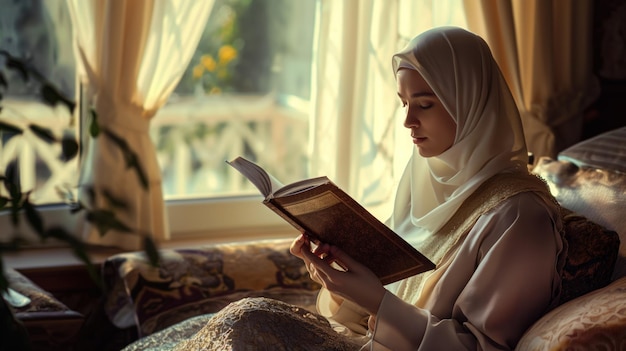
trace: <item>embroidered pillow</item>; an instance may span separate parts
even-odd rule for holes
[[[523,336],[516,347],[515,351],[577,351],[624,350],[626,346],[626,276],[607,286],[559,306],[547,314],[533,325]]]
[[[215,313],[231,302],[247,297],[265,296],[304,306],[309,306],[314,303],[319,285],[311,280],[302,261],[289,253],[290,240],[268,240],[249,243],[237,243],[214,245],[189,249],[162,250],[160,267],[156,268],[149,265],[142,252],[125,253],[110,257],[105,263],[105,279],[113,292],[117,291],[120,294],[110,294],[112,301],[106,313],[112,321],[128,320],[128,312],[132,312],[132,316],[139,329],[140,336],[148,335],[192,316],[208,313]]]
[[[568,301],[592,291],[610,284],[619,249],[620,241],[616,232],[609,230],[584,217],[562,207],[563,224],[565,229],[565,237],[568,247],[568,254],[562,276],[562,290],[560,304]]]

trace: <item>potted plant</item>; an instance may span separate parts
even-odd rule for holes
[[[8,292],[8,283],[2,259],[4,254],[23,249],[28,243],[17,229],[21,221],[25,221],[41,241],[56,240],[69,246],[76,257],[82,262],[98,286],[102,287],[98,272],[89,255],[89,247],[79,237],[59,226],[48,226],[30,198],[31,191],[23,191],[19,179],[19,170],[16,162],[10,162],[5,170],[0,170],[0,187],[4,187],[6,195],[0,194],[0,213],[9,213],[15,231],[11,239],[0,243],[0,292]],[[34,81],[38,84],[40,96],[43,102],[52,106],[63,105],[72,113],[76,107],[76,103],[61,94],[58,89],[26,61],[15,57],[0,49],[0,58],[5,61],[4,70],[0,70],[0,137],[7,139],[22,136],[26,129],[48,144],[61,144],[61,157],[67,161],[79,156],[80,145],[75,137],[66,135],[61,137],[56,136],[52,131],[35,123],[27,123],[26,127],[16,125],[9,120],[3,119],[2,101],[10,86],[5,74],[9,70],[16,72],[25,81]],[[92,201],[84,203],[76,198],[70,190],[64,196],[72,214],[83,213],[86,220],[96,227],[102,236],[112,229],[134,235],[143,235],[144,249],[152,264],[157,266],[159,258],[157,248],[149,233],[138,233],[117,219],[115,215],[116,211],[125,209],[125,203],[112,197],[107,189],[96,189],[92,187],[87,191]],[[23,350],[29,349],[28,338],[22,324],[15,317],[4,299],[0,298],[0,349]],[[125,141],[110,130],[98,127],[97,118],[92,109],[91,118],[90,133],[92,137],[108,137],[124,153],[128,168],[133,168],[144,188],[148,187],[147,177],[137,161],[138,157]],[[95,196],[105,196],[109,205],[107,208],[93,208]]]

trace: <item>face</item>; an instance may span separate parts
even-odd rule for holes
[[[405,116],[404,126],[410,129],[413,142],[417,147],[421,156],[426,157],[438,156],[451,147],[454,143],[456,132],[456,124],[451,116],[423,78],[417,71],[411,69],[401,68],[397,74],[397,87],[398,95],[405,110],[406,118]]]

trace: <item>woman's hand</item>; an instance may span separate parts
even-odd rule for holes
[[[302,235],[292,243],[290,250],[292,254],[303,259],[312,279],[319,283],[332,293],[354,302],[367,310],[370,314],[375,315],[386,291],[379,279],[371,270],[353,259],[337,247],[321,243],[312,252],[309,241]]]
[[[299,258],[303,260],[306,268],[309,272],[311,279],[322,285],[322,281],[313,276],[310,270],[311,264],[310,260],[304,256],[303,251],[311,252],[311,245],[309,240],[304,234],[300,234],[292,243],[290,247],[290,253]],[[316,254],[321,255],[322,248],[316,247],[318,249]]]

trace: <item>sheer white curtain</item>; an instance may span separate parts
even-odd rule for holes
[[[93,103],[99,125],[119,137],[137,157],[137,161],[146,174],[148,186],[145,190],[135,171],[127,167],[128,159],[114,140],[103,133],[89,140],[81,167],[81,196],[87,204],[85,188],[93,187],[96,191],[94,208],[113,209],[120,220],[137,233],[152,235],[156,240],[168,238],[169,234],[164,208],[161,184],[161,173],[158,165],[154,146],[148,134],[149,121],[175,88],[193,54],[213,5],[213,1],[157,0],[112,1],[106,0],[68,0],[75,33],[75,47],[81,83],[87,87],[87,100]],[[140,248],[140,237],[111,229],[103,238],[96,227],[87,224],[83,235],[91,243],[116,246],[131,250]],[[113,208],[110,199],[118,199],[127,205],[125,209]]]
[[[592,72],[592,0],[464,0],[469,28],[487,40],[515,97],[522,116],[528,148],[537,156],[555,156],[559,151],[580,140],[584,110],[599,95],[598,83]]]
[[[403,126],[400,105],[396,93],[396,85],[391,66],[391,57],[413,37],[425,30],[437,25],[452,25],[465,26],[462,3],[458,0],[322,0],[317,34],[314,69],[312,145],[312,173],[327,175],[383,218],[387,215],[397,180],[413,148],[408,132]]]

